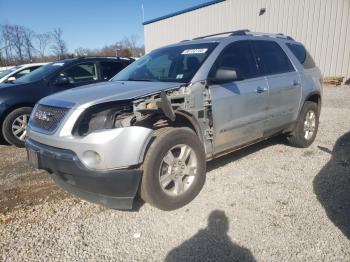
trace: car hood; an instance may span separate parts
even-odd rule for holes
[[[49,105],[65,105],[76,108],[85,108],[95,104],[112,101],[132,100],[133,99],[165,90],[179,88],[182,84],[171,82],[152,82],[120,81],[112,81],[108,82],[105,82],[83,86],[78,88],[75,88],[60,92],[42,99],[39,103]]]

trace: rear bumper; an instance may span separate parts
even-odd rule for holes
[[[36,151],[37,159],[37,168],[48,171],[53,180],[63,189],[88,201],[106,206],[110,208],[119,209],[131,209],[135,197],[139,186],[142,172],[136,168],[121,169],[108,171],[98,171],[87,169],[80,161],[76,154],[72,151],[53,147],[41,144],[30,139],[26,141],[27,150]]]

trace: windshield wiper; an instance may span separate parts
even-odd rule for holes
[[[154,79],[137,79],[131,78],[127,80],[130,81],[137,81],[152,82],[158,82],[158,80]]]

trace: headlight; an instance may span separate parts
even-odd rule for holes
[[[99,130],[110,129],[118,127],[116,124],[121,115],[125,115],[125,114],[129,115],[133,112],[131,103],[125,104],[116,104],[116,102],[112,103],[106,103],[93,106],[84,111],[79,118],[73,130],[73,135],[85,136],[95,131]]]

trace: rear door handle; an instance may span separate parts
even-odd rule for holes
[[[265,87],[258,86],[256,90],[257,93],[263,93],[268,91],[268,89],[269,88]]]

